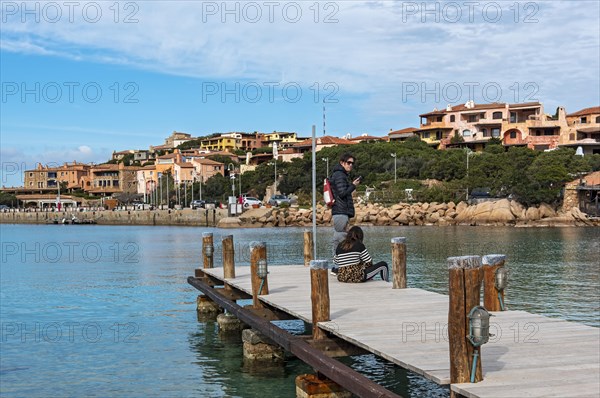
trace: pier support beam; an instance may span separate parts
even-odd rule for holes
[[[235,255],[233,237],[232,235],[227,235],[222,238],[222,249],[223,265],[224,279],[235,279]],[[228,286],[226,283],[225,285],[226,289]]]
[[[297,376],[295,381],[296,387],[296,398],[348,398],[353,397],[351,393],[345,390],[338,384],[324,377],[320,378],[317,375],[307,374]]]
[[[278,346],[273,344],[262,334],[252,329],[245,329],[242,331],[243,351],[244,360],[247,360],[261,362],[267,361],[272,362],[283,362],[284,358],[284,350]]]
[[[313,255],[314,250],[313,239],[313,235],[312,231],[310,231],[306,230],[305,232],[304,230],[303,241],[304,266],[308,267],[310,264],[310,260],[314,260]]]
[[[469,313],[475,307],[480,305],[480,296],[482,276],[481,261],[480,256],[465,256],[448,258],[449,278],[449,298],[448,331],[450,358],[450,383],[466,383],[470,381],[471,369],[474,357],[474,348],[467,338],[469,334]],[[475,382],[482,381],[481,357],[478,359],[475,374]],[[456,393],[451,392],[451,398]]]
[[[402,237],[391,238],[392,250],[392,267],[393,289],[403,289],[407,287],[406,264],[406,238]]]
[[[327,260],[312,260],[310,264],[311,290],[312,318],[312,334],[313,340],[318,340],[326,337],[326,333],[318,327],[318,322],[330,321],[330,302],[328,282],[328,264]]]

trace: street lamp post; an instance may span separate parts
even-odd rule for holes
[[[161,211],[162,209],[162,202],[163,198],[162,193],[162,174],[159,174],[159,187],[160,195],[159,204]]]
[[[398,182],[397,181],[397,155],[396,153],[392,153],[391,155],[394,159],[394,183]]]
[[[326,175],[328,178],[329,174],[329,159],[327,158],[321,158],[323,159],[321,160],[326,162],[326,167],[327,173]]]
[[[229,163],[228,166],[228,171],[230,171],[230,178],[232,181],[232,196],[236,197],[235,196],[235,178],[234,167],[235,167],[233,163]]]
[[[466,175],[467,179],[466,196],[466,200],[469,200],[469,187],[468,183],[469,171],[469,158],[473,153],[474,152],[467,147],[465,150],[467,155],[466,160]]]
[[[278,160],[274,159],[274,194],[278,193],[277,192],[277,161]]]
[[[242,195],[242,188],[241,173],[242,175],[241,170],[241,165],[240,163],[239,175],[238,180],[239,178],[239,196],[241,199]]]

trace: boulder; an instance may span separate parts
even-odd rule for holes
[[[535,221],[540,219],[540,217],[539,210],[535,207],[532,206],[527,209],[525,215],[525,219],[528,221]]]
[[[511,211],[514,216],[518,219],[525,219],[526,211],[524,207],[518,202],[514,201],[511,201]]]
[[[505,223],[509,222],[511,223],[515,221],[515,217],[511,210],[511,206],[510,202],[506,199],[499,200],[501,201],[491,202],[494,204],[492,209],[489,215],[489,221],[496,223]]]
[[[539,207],[539,214],[540,218],[556,217],[556,211],[549,205],[545,203],[541,203]]]

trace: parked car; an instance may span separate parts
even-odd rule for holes
[[[191,209],[204,208],[206,204],[206,201],[204,200],[193,200],[190,205]]]
[[[264,204],[259,199],[252,197],[245,197],[243,202],[243,206],[244,208],[248,208],[254,205],[258,205],[261,206]]]
[[[0,204],[0,210],[6,210],[10,209],[10,207],[6,205],[2,204],[1,206]]]
[[[480,188],[475,188],[471,191],[470,196],[472,198],[490,198],[491,196],[491,192],[490,188],[482,187]]]
[[[291,203],[291,200],[287,197],[283,195],[274,195],[269,199],[268,203],[273,206],[279,206],[284,203],[288,205],[292,204]]]

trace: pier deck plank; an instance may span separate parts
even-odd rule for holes
[[[600,397],[600,329],[576,323],[520,311],[493,312],[490,331],[494,335],[486,345],[482,346],[482,364],[484,380],[478,383],[451,384],[451,389],[467,397],[572,397]],[[440,384],[450,384],[449,349],[447,334],[448,296],[416,288],[392,289],[391,283],[376,281],[360,284],[340,284],[334,276],[329,276],[331,321],[319,323],[320,327],[364,349]],[[308,267],[291,265],[287,266],[273,266],[269,268],[269,294],[259,299],[311,324],[310,277]],[[232,285],[251,294],[250,267],[236,267],[236,278],[226,280]],[[223,268],[203,270],[216,278],[223,279]]]

